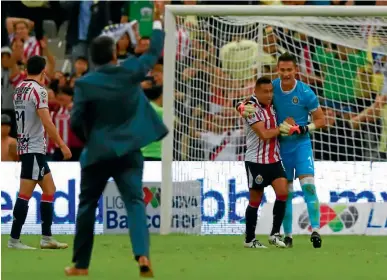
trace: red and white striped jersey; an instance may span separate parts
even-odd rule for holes
[[[34,80],[24,80],[15,87],[13,102],[14,102],[17,126],[18,154],[35,153],[46,154],[46,144],[43,125],[39,117],[36,113],[37,109],[48,108],[48,95],[46,89]]]
[[[25,71],[21,71],[15,75],[11,77],[10,76],[10,81],[13,86],[16,87],[16,86],[27,78],[27,72]],[[48,86],[51,80],[46,75],[45,80],[45,85]]]
[[[78,139],[72,131],[70,125],[70,112],[66,107],[62,106],[61,106],[58,111],[52,113],[52,119],[57,129],[59,134],[68,147],[73,148],[79,148],[83,147],[83,143]],[[57,145],[54,146],[58,147]]]
[[[177,39],[177,45],[176,60],[180,61],[182,60],[189,55],[190,47],[190,37],[189,32],[184,28],[182,27],[177,30],[177,35],[176,33]]]
[[[254,103],[256,110],[255,114],[245,119],[246,143],[247,148],[245,156],[245,161],[263,164],[269,164],[277,162],[281,160],[280,154],[280,150],[279,141],[277,137],[267,140],[262,140],[254,131],[250,126],[258,122],[264,122],[266,130],[267,129],[277,128],[276,116],[275,111],[272,105],[271,106],[263,107],[253,95],[250,100]]]
[[[24,58],[28,60],[31,57],[35,55],[41,55],[41,49],[39,41],[37,40],[35,36],[29,36],[27,40],[24,41],[24,47],[23,45],[24,52],[23,54]],[[9,37],[11,43],[14,40],[15,36],[15,34],[11,34]]]

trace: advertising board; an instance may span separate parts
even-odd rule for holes
[[[177,162],[172,165],[174,182],[198,181],[200,185],[200,194],[195,193],[201,214],[201,234],[241,234],[244,230],[244,214],[248,201],[247,181],[243,162]],[[370,202],[373,206],[369,209],[371,217],[367,227],[362,229],[359,234],[386,234],[385,215],[386,211],[382,211],[387,203],[387,192],[386,177],[387,163],[355,162],[315,162],[316,174],[315,178],[317,191],[321,204],[342,203],[352,203],[357,206]],[[80,176],[80,168],[79,163],[49,163],[57,189],[54,205],[55,212],[53,229],[53,233],[74,233],[75,223],[79,192]],[[12,221],[12,210],[15,203],[19,186],[20,163],[0,162],[0,176],[2,207],[2,233],[9,233]],[[41,191],[37,187],[29,204],[29,211],[23,232],[36,234],[40,233],[40,211],[38,206]],[[260,219],[258,229],[266,232],[264,224],[271,225],[271,212],[269,204],[275,201],[274,193],[270,187],[265,190],[265,196],[259,212]],[[143,177],[144,182],[162,182],[161,162],[146,162]],[[296,180],[293,203],[295,204],[293,228],[297,231],[299,217],[306,208],[303,202],[303,195],[299,185]],[[103,232],[103,216],[105,203],[101,197],[97,211],[95,231],[99,234]],[[177,189],[174,195],[183,197],[186,193],[186,189]],[[158,221],[154,218],[152,227],[157,229]],[[182,209],[180,213],[189,214],[191,210]],[[299,232],[306,233],[305,229],[300,228]],[[267,223],[264,217],[267,212]]]
[[[177,233],[201,234],[201,219],[200,182],[196,181],[190,182],[178,182],[173,184],[172,212],[171,223],[171,231]],[[103,215],[104,223],[104,233],[123,234],[127,234],[130,220],[127,215],[125,205],[114,181],[110,181],[106,187],[103,195],[104,207]],[[148,228],[151,233],[159,233],[160,225],[160,221],[161,193],[162,191],[160,182],[144,182],[143,187],[144,199],[146,207]]]

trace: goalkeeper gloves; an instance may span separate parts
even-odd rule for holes
[[[255,112],[255,108],[254,104],[249,102],[250,103],[244,104],[243,102],[239,102],[236,107],[237,110],[243,118],[246,118],[254,114]]]
[[[304,126],[300,126],[296,124],[295,125],[291,125],[288,123],[284,121],[280,126],[280,130],[281,136],[290,136],[294,134],[302,135],[312,131],[315,130],[315,126],[314,123]]]

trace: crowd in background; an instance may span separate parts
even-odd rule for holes
[[[323,130],[312,134],[316,160],[385,160],[387,147],[387,97],[381,94],[383,83],[381,78],[387,58],[383,55],[373,56],[371,62],[367,52],[325,42],[304,34],[274,26],[265,25],[263,32],[263,46],[259,46],[257,26],[238,26],[214,17],[187,16],[177,18],[177,43],[175,93],[163,92],[163,56],[142,83],[144,92],[159,115],[163,116],[162,99],[163,94],[174,94],[175,106],[174,155],[175,160],[243,160],[244,134],[239,116],[234,108],[236,102],[252,94],[258,73],[276,78],[276,58],[285,51],[297,56],[300,71],[297,77],[311,86],[319,97],[327,118],[328,126]],[[153,10],[156,4],[160,10],[167,4],[199,5],[203,4],[236,5],[384,5],[383,1],[221,1],[190,1],[30,1],[2,2],[2,47],[1,51],[2,65],[2,143],[9,143],[9,149],[13,150],[16,133],[16,124],[12,101],[13,87],[26,77],[25,66],[27,59],[34,55],[44,55],[47,59],[47,85],[49,96],[49,106],[52,118],[62,137],[71,150],[75,161],[79,159],[83,144],[71,131],[69,124],[75,80],[94,69],[89,57],[88,46],[92,39],[103,33],[115,36],[119,61],[132,55],[139,56],[148,50],[152,30]],[[161,159],[160,144],[143,149],[144,157],[154,160]],[[47,138],[49,157],[56,161],[62,160],[60,150]],[[375,30],[379,44],[387,45],[387,30]],[[4,157],[2,152],[2,160],[14,160],[14,156]],[[254,59],[246,59],[246,52]],[[260,65],[259,71],[255,63]]]

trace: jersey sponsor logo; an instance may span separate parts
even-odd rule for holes
[[[263,180],[263,177],[260,175],[259,175],[255,178],[255,182],[258,184],[262,184]]]
[[[299,102],[299,101],[298,97],[294,96],[292,100],[293,105],[294,104],[298,104]]]
[[[29,141],[29,137],[21,137],[23,138],[19,138],[17,139],[19,150],[26,150],[28,146]]]

